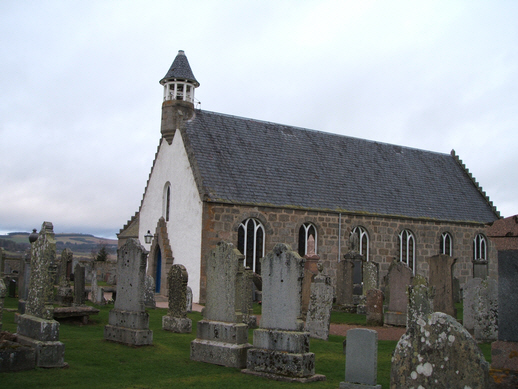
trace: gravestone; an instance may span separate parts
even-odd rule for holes
[[[415,331],[407,331],[400,339],[393,354],[392,361],[390,384],[390,389],[431,388],[460,388],[485,389],[489,387],[489,378],[488,374],[489,366],[476,342],[462,325],[457,322],[453,317],[441,312],[437,312],[419,319]]]
[[[261,270],[263,287],[262,304],[262,315],[259,329],[254,330],[253,348],[248,349],[247,368],[242,372],[277,380],[301,382],[324,380],[325,376],[315,374],[315,355],[309,351],[309,332],[303,332],[304,324],[301,319],[301,297],[302,281],[304,274],[304,260],[286,244],[277,244],[272,251],[262,259]]]
[[[372,261],[363,261],[363,284],[362,295],[359,303],[357,307],[357,313],[362,314],[366,314],[366,300],[367,292],[372,289],[379,289],[379,264]]]
[[[2,275],[4,274],[0,273],[0,333],[2,330],[2,320],[4,304],[4,301],[6,294],[7,289],[3,278]],[[1,256],[1,251],[0,254]]]
[[[462,301],[461,294],[460,282],[458,278],[454,277],[453,278],[453,300],[454,304],[460,303]]]
[[[308,312],[306,320],[306,331],[310,333],[310,337],[324,340],[328,340],[329,335],[330,321],[333,299],[333,289],[330,277],[322,273],[323,267],[322,263],[318,262],[318,269],[319,273],[315,278],[311,287],[311,295]]]
[[[58,268],[59,272],[59,286],[58,286],[56,299],[59,304],[66,306],[71,306],[73,302],[73,292],[68,274],[67,275],[68,264],[73,262],[73,252],[67,248],[62,251],[60,265]]]
[[[23,261],[21,261],[22,266],[21,273],[22,275],[21,280],[22,280],[19,286],[19,290],[18,313],[23,314],[25,313],[25,309],[26,301],[28,297],[28,293],[30,280],[31,268],[31,251],[29,248],[24,255]],[[37,235],[34,228],[33,233]],[[15,316],[15,320],[17,320],[17,316]]]
[[[490,373],[492,377],[493,388],[514,388],[518,387],[518,292],[518,250],[498,251],[498,340],[492,343],[492,360]]]
[[[492,279],[488,279],[472,278],[464,285],[463,320],[463,325],[474,337],[477,341],[492,341],[497,340],[498,330],[497,322],[498,318],[498,286],[496,281]]]
[[[104,290],[103,288],[98,286],[97,279],[97,270],[93,269],[91,277],[91,298],[93,303],[99,305],[103,305],[107,302],[106,301],[104,297]]]
[[[350,313],[355,313],[356,311],[353,298],[353,276],[354,260],[364,258],[358,252],[350,252],[344,255],[344,259],[338,263],[337,268],[336,298],[336,303],[339,307],[339,309]]]
[[[145,297],[144,295],[145,303],[145,307],[149,309],[156,309],[155,292],[155,282],[154,278],[150,275],[146,275],[145,278]]]
[[[383,326],[383,318],[384,320],[383,311],[383,292],[378,289],[371,289],[367,292],[366,301],[366,324],[369,326]]]
[[[165,330],[177,333],[192,333],[192,323],[191,319],[187,318],[187,313],[186,309],[187,303],[187,292],[188,274],[186,269],[183,265],[173,264],[169,270],[167,279],[169,291],[168,295],[169,303],[168,315],[162,317],[162,328]]]
[[[434,287],[429,287],[425,278],[421,275],[417,275],[413,278],[412,285],[408,287],[408,296],[407,319],[406,328],[407,326],[407,333],[414,333],[418,328],[418,322],[421,322],[426,317],[434,312],[434,308],[433,304],[435,292]]]
[[[74,306],[81,306],[85,304],[85,267],[81,266],[80,264],[76,264],[74,271]]]
[[[443,312],[455,318],[456,316],[456,311],[453,300],[453,273],[452,268],[456,260],[452,257],[444,254],[440,254],[428,258],[429,272],[429,284],[435,288],[434,309],[437,312]]]
[[[388,303],[387,310],[384,315],[384,320],[386,324],[397,326],[406,326],[408,301],[407,289],[412,283],[413,277],[413,273],[409,266],[398,260],[394,260],[390,265],[388,270],[385,294]]]
[[[378,342],[378,335],[376,331],[368,329],[349,329],[346,334],[346,352],[345,381],[340,383],[339,389],[381,389],[381,385],[377,385],[377,364]]]
[[[246,366],[246,352],[251,345],[248,342],[248,327],[243,321],[242,307],[244,274],[243,256],[231,243],[221,242],[212,250],[207,261],[206,302],[204,313],[204,319],[198,322],[197,329],[197,338],[191,342],[190,358],[193,360],[231,367],[242,368]]]
[[[18,343],[35,348],[36,366],[48,368],[61,367],[65,366],[64,357],[65,346],[59,339],[59,322],[53,320],[53,308],[51,304],[53,299],[53,283],[50,268],[55,259],[56,253],[56,243],[52,223],[44,222],[37,239],[31,246],[31,269],[30,285],[24,314],[18,317],[17,336]]]
[[[121,247],[117,250],[117,273],[118,277],[117,290],[117,298],[114,305],[114,309],[110,310],[109,315],[109,324],[105,326],[104,333],[104,339],[111,341],[131,345],[139,346],[152,344],[153,336],[153,332],[149,328],[149,315],[145,310],[144,300],[145,274],[147,258],[147,252],[137,239],[131,238]]]
[[[192,313],[193,299],[192,289],[188,286],[187,285],[186,294],[186,310],[188,313]]]
[[[473,277],[476,278],[486,279],[488,275],[488,261],[486,260],[472,260],[473,268]]]
[[[304,256],[305,260],[304,267],[304,275],[302,283],[302,314],[304,318],[308,311],[311,294],[311,286],[313,282],[315,277],[318,273],[317,265],[320,258],[317,254],[312,253]],[[308,254],[310,249],[310,242],[308,242]],[[313,242],[313,251],[314,249],[314,240]],[[309,237],[312,238],[312,236]]]
[[[243,297],[242,301],[243,305],[241,310],[243,314],[243,323],[247,324],[249,328],[257,328],[257,317],[253,313],[253,298],[254,292],[253,275],[253,271],[249,267],[245,267],[243,273],[243,283],[242,287]]]

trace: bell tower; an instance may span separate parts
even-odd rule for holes
[[[183,50],[179,51],[170,68],[164,78],[160,80],[160,84],[164,86],[164,100],[162,106],[162,110],[161,133],[170,145],[177,129],[181,128],[184,122],[193,119],[195,115],[194,106],[194,100],[195,90],[200,84],[195,78],[191,69],[187,58]]]

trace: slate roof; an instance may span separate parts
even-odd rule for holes
[[[166,80],[171,79],[184,79],[193,82],[197,88],[200,84],[196,79],[192,71],[187,58],[183,50],[179,50],[179,51],[169,70],[162,80],[160,80],[160,84],[163,84]]]
[[[499,219],[499,214],[454,155],[433,152],[366,140],[200,110],[192,121],[188,122],[182,133],[198,181],[202,197],[205,201],[273,206],[434,219],[448,221],[491,222]]]

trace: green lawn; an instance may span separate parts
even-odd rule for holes
[[[0,373],[0,389],[19,388],[121,388],[249,388],[298,388],[302,384],[278,382],[243,374],[238,369],[228,368],[192,361],[189,359],[190,343],[195,337],[197,321],[202,319],[201,313],[188,314],[193,321],[193,334],[173,334],[161,329],[161,317],[166,314],[166,309],[150,310],[150,327],[153,331],[153,345],[146,347],[130,347],[105,341],[103,337],[103,329],[108,320],[108,312],[114,305],[101,307],[100,315],[91,317],[91,322],[86,326],[69,322],[63,322],[60,327],[60,340],[66,345],[65,360],[70,366],[66,369],[36,369],[32,371],[12,373]],[[330,336],[329,342],[311,339],[311,350],[316,356],[316,373],[327,375],[327,381],[304,384],[309,388],[338,388],[340,382],[344,380],[345,366],[345,357],[342,350],[344,337]],[[378,382],[385,388],[389,388],[390,360],[397,341],[379,341],[378,360]],[[14,313],[4,311],[3,322],[3,329],[15,333]],[[8,308],[17,308],[17,300],[7,297],[4,305]],[[487,359],[491,345],[481,345]],[[342,314],[333,314],[336,320],[346,320]],[[252,329],[248,341],[252,340]]]

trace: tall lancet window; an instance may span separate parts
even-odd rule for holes
[[[440,241],[440,254],[444,254],[446,255],[453,256],[453,243],[451,234],[447,232],[443,232],[441,236]]]
[[[260,260],[264,255],[265,245],[265,235],[264,228],[258,219],[249,218],[241,223],[238,229],[238,249],[245,257],[245,266],[249,267],[254,272],[259,274],[261,273]]]
[[[369,236],[365,228],[360,226],[357,226],[352,230],[351,235],[356,234],[358,238],[358,248],[356,248],[359,252],[362,256],[363,255],[366,261],[369,261]]]
[[[406,229],[399,233],[400,255],[400,261],[406,263],[412,270],[415,275],[415,238],[413,233],[410,230]]]
[[[298,252],[300,256],[308,255],[317,254],[317,232],[316,228],[313,224],[308,222],[302,225],[299,230],[299,243]]]
[[[483,261],[487,260],[487,244],[485,236],[481,234],[477,234],[473,242],[473,250],[474,258],[472,258],[476,261]]]
[[[171,186],[169,182],[168,181],[165,185],[164,189],[163,200],[163,216],[167,223],[170,219],[171,198]]]

